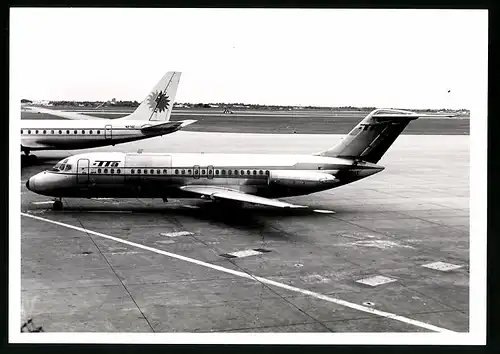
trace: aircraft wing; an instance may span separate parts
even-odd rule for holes
[[[277,200],[257,196],[249,194],[236,190],[221,187],[211,186],[202,186],[190,185],[180,187],[180,189],[186,192],[192,193],[206,199],[210,199],[215,200],[219,199],[233,201],[244,202],[252,204],[263,205],[281,208],[308,208],[305,206],[292,204]]]
[[[35,112],[48,114],[68,119],[81,119],[79,120],[93,119],[95,120],[100,119],[107,120],[107,118],[103,118],[86,115],[78,112],[71,112],[65,111],[55,110],[39,107],[29,107],[32,112]]]
[[[165,122],[163,121],[158,124],[154,125],[147,124],[142,127],[140,131],[147,132],[157,132],[162,131],[166,132],[175,131],[180,129],[186,126],[196,122],[196,120],[185,120],[181,121],[176,121],[172,122],[172,121]]]

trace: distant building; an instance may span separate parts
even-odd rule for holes
[[[33,101],[33,104],[37,105],[46,106],[52,106],[52,103],[50,101],[46,100],[35,100],[37,101]]]

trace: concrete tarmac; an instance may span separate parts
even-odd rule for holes
[[[307,211],[286,211],[263,207],[246,207],[231,210],[200,200],[174,200],[164,203],[158,199],[104,199],[98,200],[64,199],[64,211],[52,211],[51,199],[27,191],[24,184],[31,175],[48,168],[64,157],[81,151],[41,151],[36,165],[23,164],[21,185],[22,213],[62,223],[58,225],[28,216],[22,216],[22,322],[32,317],[35,324],[50,332],[92,331],[131,332],[422,332],[439,330],[468,331],[469,305],[469,137],[465,135],[401,135],[380,162],[386,169],[378,174],[346,186],[305,196],[283,199],[312,207]],[[310,153],[323,150],[337,143],[342,135],[227,134],[179,132],[162,137],[92,150],[100,151],[189,152],[277,153]]]

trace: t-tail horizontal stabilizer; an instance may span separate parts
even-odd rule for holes
[[[332,157],[347,158],[357,160],[361,160],[373,163],[377,163],[411,121],[423,117],[449,117],[453,115],[441,115],[421,114],[409,111],[392,109],[376,109],[371,112],[356,126],[336,146],[315,155]]]

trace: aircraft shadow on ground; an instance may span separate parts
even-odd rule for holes
[[[251,206],[238,204],[232,204],[228,205],[209,202],[200,202],[191,204],[187,207],[183,205],[176,205],[172,206],[167,203],[163,205],[129,205],[121,202],[116,204],[108,203],[103,203],[99,205],[68,205],[65,203],[64,210],[60,212],[50,209],[46,209],[46,213],[80,213],[84,214],[91,213],[106,215],[112,215],[113,212],[124,217],[141,214],[162,216],[167,217],[185,217],[207,222],[217,225],[222,225],[237,229],[254,230],[261,230],[267,227],[268,222],[276,220],[293,218],[308,219],[314,218],[315,219],[328,217],[328,214],[321,214],[314,212],[312,208],[304,209],[281,209],[270,207]]]

